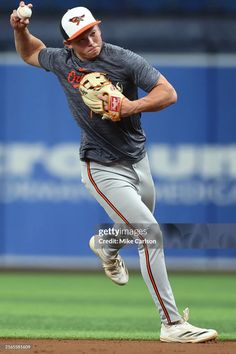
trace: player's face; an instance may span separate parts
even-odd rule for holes
[[[68,43],[70,47],[72,47],[76,55],[82,60],[92,60],[96,58],[99,55],[101,50],[102,44],[101,32],[98,26],[97,25],[86,31],[73,40]]]

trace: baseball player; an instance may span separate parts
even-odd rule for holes
[[[114,229],[120,237],[121,242],[108,242],[115,238],[113,232],[105,238],[95,234],[90,240],[90,248],[101,259],[106,275],[119,286],[128,283],[128,271],[118,251],[124,244],[124,231],[130,231],[129,236],[138,243],[141,271],[142,275],[160,315],[161,321],[161,329],[160,340],[167,342],[204,342],[217,338],[216,330],[198,328],[188,323],[188,309],[185,309],[183,317],[179,314],[167,275],[162,244],[162,234],[159,226],[153,215],[155,200],[154,187],[145,146],[146,138],[141,126],[141,113],[161,110],[175,103],[177,99],[176,91],[163,75],[140,56],[131,51],[106,43],[102,39],[99,22],[88,9],[83,7],[75,7],[66,12],[60,22],[61,31],[64,41],[64,48],[47,48],[43,42],[31,34],[28,28],[29,18],[20,19],[15,9],[11,14],[10,23],[14,30],[15,45],[18,53],[27,64],[50,71],[56,75],[65,92],[71,112],[81,129],[81,138],[80,157],[82,168],[82,180],[85,186],[107,213],[114,223]],[[147,92],[143,98],[138,98],[137,92],[138,87]],[[25,6],[25,2],[20,2],[20,6]]]

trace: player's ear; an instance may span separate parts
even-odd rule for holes
[[[101,30],[99,26],[97,24],[96,26],[97,31],[98,29],[99,34],[101,34]]]
[[[63,41],[64,46],[71,49],[72,47],[70,42],[66,40]]]

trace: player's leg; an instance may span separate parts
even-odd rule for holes
[[[170,325],[162,322],[160,337],[161,341],[168,342],[180,342],[182,343],[187,342],[196,343],[208,341],[214,339],[218,336],[217,332],[213,329],[209,329],[199,328],[192,325],[188,322],[189,314],[189,310],[185,308],[184,314],[182,319],[176,323]],[[155,196],[155,189],[150,170],[149,165],[148,159],[146,158],[134,165],[133,164],[134,169],[139,177],[139,192],[141,196],[143,202],[152,210],[152,205],[154,208],[154,200],[151,198]],[[141,248],[140,252],[146,251]],[[142,261],[142,257],[140,257],[140,261]]]
[[[99,164],[91,162],[92,163],[83,164],[82,169],[83,182],[92,194],[103,207],[114,222],[131,229],[141,229],[145,230],[142,236],[145,242],[139,244],[139,250],[141,270],[143,277],[161,316],[162,322],[169,323],[177,321],[181,318],[176,307],[172,291],[167,277],[162,244],[162,235],[158,224],[149,208],[143,202],[138,190],[139,180],[137,174],[132,165],[127,164],[110,166],[100,166]]]
[[[150,215],[147,211],[143,219],[147,218],[148,222],[146,225],[150,230],[144,238],[144,242],[147,242],[146,246],[141,243],[139,244],[140,264],[142,274],[145,281],[152,296],[153,288],[155,288],[155,284],[149,284],[150,280],[155,282],[155,279],[158,280],[158,289],[156,289],[156,294],[160,297],[158,301],[163,301],[166,303],[170,300],[169,308],[174,307],[171,313],[176,312],[176,319],[173,320],[174,316],[170,319],[169,315],[163,311],[163,315],[162,319],[164,323],[176,321],[181,317],[177,314],[175,302],[166,271],[163,249],[163,240],[162,233],[159,226],[154,217],[150,224]],[[144,159],[132,165],[134,171],[138,179],[137,189],[142,201],[150,211],[153,214],[155,207],[156,196],[155,193],[155,188],[147,155]],[[148,255],[150,260],[150,268],[146,266]],[[160,296],[160,294],[164,294],[169,291],[170,293],[170,298],[164,295]],[[157,244],[151,243],[157,240]],[[157,293],[160,288],[159,296]]]

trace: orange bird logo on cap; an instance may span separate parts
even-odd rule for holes
[[[73,23],[76,23],[76,25],[79,25],[81,21],[84,21],[84,16],[86,15],[81,15],[83,16],[77,16],[70,19],[69,21]]]

